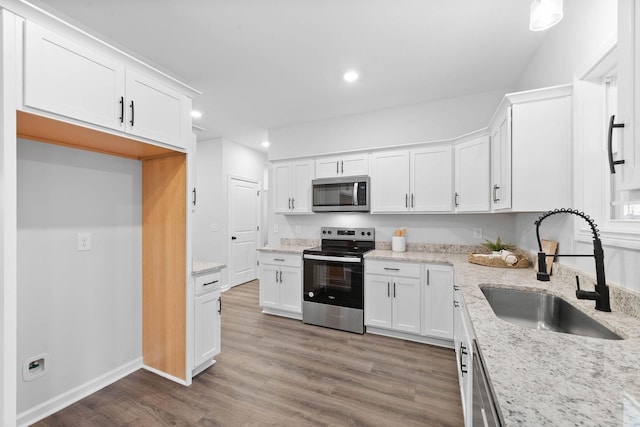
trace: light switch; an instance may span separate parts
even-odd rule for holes
[[[80,251],[87,251],[91,250],[91,234],[89,233],[78,233],[77,238],[77,250]]]

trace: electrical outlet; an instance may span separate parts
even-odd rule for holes
[[[89,233],[78,233],[77,238],[77,250],[80,251],[87,251],[91,250],[91,234]]]
[[[482,228],[474,228],[473,231],[473,238],[476,239],[482,239],[483,237],[483,232]]]
[[[296,225],[295,230],[296,233],[301,233],[302,231],[302,229],[300,225]]]

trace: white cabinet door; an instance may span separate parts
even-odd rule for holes
[[[382,213],[405,212],[409,211],[409,199],[410,187],[409,174],[410,156],[409,151],[394,151],[390,152],[381,152],[372,154],[371,159],[371,164],[372,168],[371,175],[371,213]]]
[[[194,316],[195,320],[195,329],[194,344],[195,348],[194,355],[194,366],[196,367],[206,362],[211,359],[216,355],[220,353],[220,323],[221,307],[220,292],[216,291],[195,298]]]
[[[444,146],[410,151],[410,185],[411,189],[410,206],[412,212],[451,212],[453,205],[453,155],[451,146]]]
[[[280,293],[279,299],[280,301],[279,308],[283,310],[301,314],[302,312],[302,277],[300,268],[286,267],[280,267],[279,281]]]
[[[125,123],[127,133],[182,148],[186,148],[187,137],[185,133],[189,131],[189,123],[187,119],[190,113],[190,101],[187,97],[174,90],[159,83],[140,73],[127,69],[126,74],[126,116]]]
[[[287,163],[285,164],[274,164],[272,170],[272,179],[273,183],[272,186],[274,190],[274,209],[276,213],[288,213],[291,209],[291,191],[290,187],[291,181],[291,165]]]
[[[617,173],[622,174],[621,185],[621,190],[635,190],[640,189],[640,133],[637,129],[640,125],[640,80],[639,74],[640,70],[640,5],[634,0],[618,0],[618,44],[617,48],[618,68],[618,109],[615,122],[624,124],[624,128],[614,130],[614,137],[621,134],[621,147],[614,156],[613,160],[624,160],[624,164],[614,166]]]
[[[314,174],[314,163],[311,161],[304,161],[302,162],[297,162],[292,164],[292,180],[290,187],[292,190],[292,212],[297,213],[311,213],[312,191],[312,186],[311,182]]]
[[[512,107],[512,207],[514,211],[544,211],[556,208],[572,206],[572,156],[571,143],[572,131],[571,96],[564,96],[532,102],[515,103]]]
[[[455,206],[457,212],[483,212],[489,210],[490,178],[490,146],[488,137],[481,137],[476,139],[455,145]]]
[[[420,334],[421,320],[420,310],[421,306],[421,294],[420,279],[404,278],[399,278],[395,277],[392,283],[392,326],[395,330],[417,334]]]
[[[503,110],[493,124],[491,130],[491,205],[493,210],[509,209],[511,206],[511,136],[509,133],[509,122],[510,108]]]
[[[368,155],[364,154],[359,155],[337,156],[319,158],[315,160],[316,175],[315,173],[316,178],[330,178],[344,176],[351,176],[368,175],[369,169],[369,160]]]
[[[340,163],[340,172],[341,176],[363,176],[369,174],[369,156],[365,154],[359,155],[342,156]]]
[[[453,339],[454,335],[453,288],[453,267],[438,265],[426,265],[424,274],[425,284],[423,296],[423,321],[422,334],[445,339]]]
[[[123,65],[84,46],[67,39],[32,22],[25,21],[24,102],[26,106],[116,130],[124,130],[124,89],[125,69]]]
[[[260,290],[259,288],[260,302],[260,306],[270,308],[279,308],[280,304],[280,293],[279,278],[280,268],[272,265],[264,265],[261,263],[259,270]]]
[[[386,276],[370,275],[366,275],[365,280],[365,291],[364,298],[365,302],[364,307],[365,325],[375,327],[388,328],[392,328],[391,305],[391,294],[392,278]]]

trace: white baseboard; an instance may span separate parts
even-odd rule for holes
[[[40,404],[17,415],[17,426],[28,426],[72,404],[134,372],[142,367],[142,358],[138,358],[130,362],[91,380],[62,394]]]
[[[397,338],[415,342],[437,346],[452,349],[454,348],[453,340],[439,338],[419,335],[381,328],[366,326],[366,333],[368,333],[385,336],[393,338]]]

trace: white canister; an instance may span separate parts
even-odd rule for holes
[[[395,252],[402,252],[406,251],[406,236],[392,236],[392,251]]]

